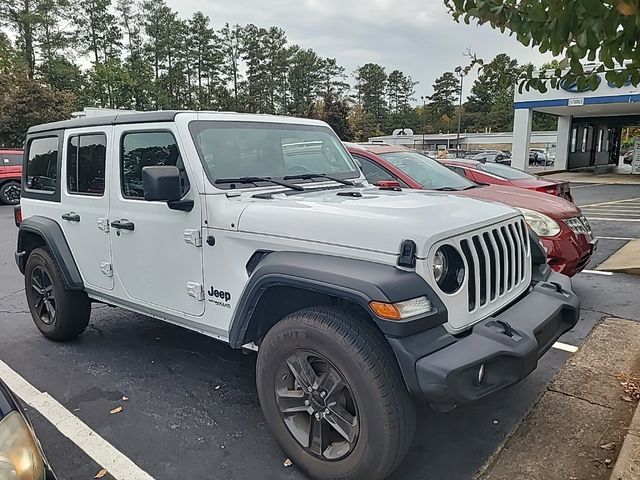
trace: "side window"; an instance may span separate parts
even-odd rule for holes
[[[56,192],[58,184],[57,174],[58,162],[58,137],[44,137],[32,139],[29,145],[28,158],[26,169],[26,187],[31,190],[46,192]]]
[[[3,154],[0,153],[0,158],[3,160],[0,162],[0,166],[21,166],[23,158],[20,154],[9,153]]]
[[[175,138],[171,132],[134,132],[124,134],[122,138],[122,145],[120,163],[121,171],[122,193],[125,198],[136,199],[143,199],[142,168],[149,166],[175,166],[179,169],[181,176],[182,193],[183,197],[189,190],[190,185],[182,159]]]
[[[368,182],[369,182],[375,185],[377,182],[387,180],[396,180],[393,175],[372,161],[364,157],[354,155],[354,157],[359,164]]]
[[[76,194],[103,196],[105,187],[106,136],[102,134],[91,134],[71,137],[69,139],[67,149],[67,186],[69,193]]]
[[[466,177],[468,176],[466,173],[465,169],[457,166],[448,165],[448,168],[452,170],[462,176]]]

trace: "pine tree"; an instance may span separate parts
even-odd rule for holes
[[[377,124],[377,129],[382,130],[386,125],[388,113],[388,107],[386,98],[387,80],[387,75],[383,67],[377,64],[369,63],[357,69],[355,73],[356,81],[356,89],[358,98],[358,102],[362,107],[364,112],[373,116]]]

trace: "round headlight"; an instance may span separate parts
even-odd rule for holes
[[[545,214],[524,208],[519,208],[527,223],[538,236],[547,237],[555,236],[560,233],[561,229],[557,222]]]
[[[434,278],[442,291],[448,294],[452,294],[458,291],[462,285],[465,275],[465,271],[464,262],[459,252],[453,246],[446,245],[439,248],[436,252],[433,259],[433,268]]]
[[[436,282],[439,282],[443,276],[446,272],[447,265],[445,256],[441,248],[436,251],[433,262],[433,272]]]

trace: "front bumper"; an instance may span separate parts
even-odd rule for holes
[[[571,282],[566,276],[552,272],[546,281],[535,284],[525,296],[505,310],[476,324],[467,335],[454,337],[441,327],[403,338],[388,338],[398,359],[409,390],[414,394],[424,398],[434,405],[446,408],[474,401],[515,383],[529,375],[537,366],[538,361],[560,336],[572,328],[578,320],[580,309],[578,296],[571,291]]]
[[[576,234],[567,228],[563,227],[561,234],[555,237],[540,237],[541,240],[547,251],[548,262],[554,271],[571,277],[582,271],[587,265],[592,255],[597,247],[597,240],[590,236],[583,234]]]

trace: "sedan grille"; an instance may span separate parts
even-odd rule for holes
[[[589,222],[584,215],[579,215],[581,216],[565,219],[565,222],[570,229],[576,234],[581,234],[592,235],[592,230]]]

